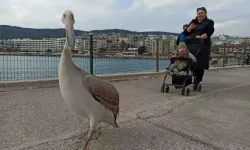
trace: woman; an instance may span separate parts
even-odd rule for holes
[[[197,8],[197,17],[191,21],[188,28],[184,30],[184,35],[198,38],[202,38],[204,41],[203,49],[201,51],[197,57],[197,66],[194,72],[194,74],[196,78],[195,89],[197,89],[198,84],[201,82],[204,74],[204,70],[207,69],[208,71],[209,67],[210,50],[211,46],[211,40],[210,38],[214,32],[214,21],[210,19],[207,18],[207,11],[205,7],[200,7],[202,8]]]

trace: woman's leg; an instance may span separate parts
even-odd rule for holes
[[[195,69],[194,74],[196,79],[196,83],[198,83],[202,82],[202,81],[204,74],[204,69]]]

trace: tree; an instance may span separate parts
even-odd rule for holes
[[[106,50],[105,48],[99,48],[99,53],[103,53],[107,51]]]
[[[138,50],[139,55],[143,55],[141,54],[146,53],[146,46],[140,46],[138,49]]]
[[[124,40],[123,39],[120,43],[120,48],[122,52],[125,48],[126,46],[126,44]]]
[[[125,46],[125,50],[129,50],[127,49],[130,48],[130,44],[126,43]]]

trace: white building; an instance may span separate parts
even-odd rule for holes
[[[9,40],[2,40],[2,42],[1,46],[3,49],[7,49],[9,48],[13,50],[22,51],[39,52],[44,52],[48,50],[54,51],[56,47],[56,44],[55,39],[43,39],[39,40],[27,39],[11,39]]]
[[[125,52],[122,52],[122,56],[131,57],[139,56],[138,55],[138,48],[127,48],[129,49]]]
[[[40,51],[44,52],[48,50],[55,51],[56,51],[56,47],[55,38],[47,38],[49,39],[36,40],[39,44],[40,43],[41,46],[39,50],[39,47],[35,47],[38,49],[34,49],[34,52],[35,51]],[[32,42],[35,41],[35,40],[30,40],[30,43],[34,43]],[[32,48],[30,45],[30,51],[31,51],[33,50]],[[34,44],[33,44],[31,45],[36,45]]]
[[[58,52],[63,50],[65,42],[66,42],[66,38],[56,38],[55,41],[55,51],[59,51]]]
[[[97,40],[96,41],[96,49],[99,50],[101,48],[105,48],[106,42],[106,40],[104,39],[99,39]]]
[[[15,48],[17,48],[18,51],[27,51],[29,46],[28,43],[28,39],[12,39],[11,42]]]

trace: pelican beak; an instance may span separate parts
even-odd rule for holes
[[[67,19],[66,28],[66,38],[68,46],[71,52],[73,50],[75,42],[75,38],[73,24],[73,20],[69,19],[68,21]]]

